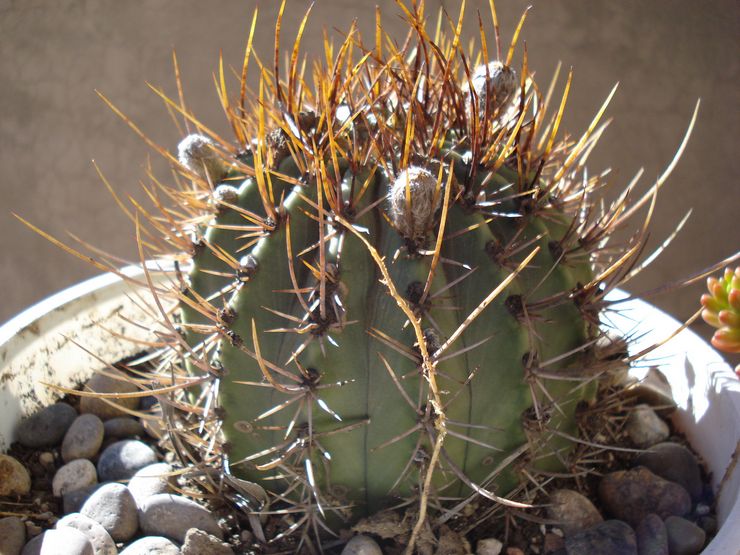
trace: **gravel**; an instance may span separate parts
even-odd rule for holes
[[[113,481],[129,479],[140,469],[157,462],[157,456],[154,450],[142,441],[128,439],[115,442],[104,449],[99,458],[97,466],[99,480],[104,481]]]
[[[140,511],[140,521],[142,530],[145,534],[166,536],[182,543],[189,529],[194,528],[202,530],[222,539],[223,533],[214,517],[208,510],[197,503],[185,497],[163,493],[151,496],[142,505]]]
[[[31,478],[29,472],[23,464],[13,457],[8,455],[0,454],[0,496],[22,496],[28,494],[31,488]]]
[[[63,440],[61,448],[62,459],[67,462],[77,459],[91,459],[97,455],[103,442],[104,432],[103,422],[96,416],[92,414],[83,414],[75,419],[66,433]]]
[[[72,461],[58,469],[54,476],[52,483],[53,496],[61,497],[68,493],[84,489],[97,483],[97,472],[94,464],[90,461],[86,459],[78,459]]]
[[[136,534],[138,527],[137,507],[132,495],[124,485],[116,483],[110,483],[103,486],[92,494],[79,512],[102,525],[115,541],[126,541],[130,539]]]
[[[70,426],[77,417],[77,412],[71,405],[61,402],[48,406],[31,416],[23,419],[16,428],[17,441],[28,448],[38,448],[51,447],[59,445]]]
[[[74,513],[66,516],[57,522],[56,529],[68,528],[72,528],[81,532],[87,537],[91,544],[95,555],[117,555],[118,551],[114,541],[102,525],[90,518],[80,513]]]

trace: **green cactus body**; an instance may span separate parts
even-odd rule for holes
[[[292,490],[297,499],[302,495],[291,486],[296,477],[306,479],[308,459],[318,493],[356,506],[359,515],[417,492],[433,446],[434,427],[413,328],[384,283],[372,255],[356,235],[337,223],[325,225],[324,266],[339,269],[324,291],[338,300],[326,302],[324,319],[337,327],[321,333],[278,331],[320,320],[320,281],[307,265],[319,268],[320,257],[316,249],[297,255],[319,241],[319,222],[308,216],[317,200],[315,179],[286,195],[281,208],[282,221],[248,250],[258,269],[232,292],[217,294],[230,280],[206,272],[229,270],[209,247],[195,255],[190,282],[197,295],[231,307],[236,315],[214,356],[226,372],[221,381],[219,403],[225,413],[223,428],[233,472],[272,489]],[[489,218],[451,198],[442,246],[425,303],[418,305],[432,265],[434,230],[419,253],[384,217],[390,181],[378,167],[359,204],[355,205],[350,184],[364,183],[373,167],[344,175],[343,197],[356,213],[376,205],[351,223],[366,229],[363,234],[385,262],[394,285],[421,318],[421,328],[433,330],[438,342],[444,342],[535,246],[541,247],[532,262],[475,319],[448,350],[461,353],[434,364],[449,430],[434,483],[441,496],[460,496],[469,491],[460,476],[505,495],[519,483],[515,465],[497,467],[515,451],[529,444],[528,454],[541,468],[566,442],[537,426],[547,418],[549,428],[573,434],[575,404],[588,395],[590,389],[527,375],[539,362],[582,347],[592,332],[572,301],[565,298],[538,313],[526,313],[528,302],[576,289],[574,274],[591,277],[589,258],[571,265],[561,264],[547,248],[570,220],[552,207],[547,219],[535,216]],[[206,241],[238,257],[238,212],[222,207],[205,233]],[[251,212],[261,212],[261,201],[253,179],[246,180],[239,193],[239,206]],[[496,261],[489,248],[493,242],[530,245],[504,261]],[[548,367],[551,373],[574,362],[572,356]],[[291,265],[305,302],[299,302],[291,276]],[[513,176],[510,171],[492,176],[499,185]],[[286,255],[289,226],[292,261]],[[185,323],[202,320],[194,313]],[[323,221],[334,215],[328,209]]]

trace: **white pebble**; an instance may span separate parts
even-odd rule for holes
[[[94,464],[90,461],[86,459],[77,459],[61,467],[55,474],[52,483],[53,496],[60,497],[67,493],[82,489],[97,483],[97,472]]]

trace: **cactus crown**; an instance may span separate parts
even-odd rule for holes
[[[547,92],[540,89],[529,72],[526,52],[519,72],[511,64],[523,17],[503,60],[494,10],[498,59],[490,61],[484,32],[481,53],[466,52],[461,42],[462,11],[456,24],[440,12],[434,32],[429,32],[422,1],[410,8],[399,3],[410,29],[400,46],[384,34],[378,11],[375,46],[367,46],[353,25],[340,46],[326,42],[326,61],[299,62],[302,22],[287,68],[280,69],[278,20],[274,65],[268,68],[247,48],[236,97],[229,92],[222,60],[216,87],[235,140],[226,140],[204,126],[180,103],[159,94],[193,132],[180,143],[178,155],[154,146],[176,168],[177,184],[169,186],[154,179],[148,194],[159,211],[153,213],[138,205],[137,230],[142,257],[165,256],[176,260],[171,287],[149,285],[163,319],[156,346],[161,348],[154,381],[172,380],[173,388],[155,390],[167,406],[173,445],[186,463],[205,468],[203,484],[214,491],[224,489],[246,512],[277,511],[298,515],[280,533],[327,530],[394,503],[416,507],[410,551],[434,508],[437,525],[452,519],[471,498],[482,496],[497,506],[527,507],[542,480],[569,467],[569,450],[577,434],[577,407],[592,398],[595,380],[613,369],[616,360],[595,350],[605,295],[629,275],[643,247],[643,226],[623,246],[606,248],[612,230],[626,223],[651,197],[647,195],[627,209],[627,192],[612,203],[594,202],[604,185],[603,175],[588,175],[583,166],[603,129],[598,125],[611,94],[581,138],[557,137],[571,81],[569,74],[560,101],[554,99],[557,74]],[[246,77],[253,58],[259,63],[259,90],[251,91]]]

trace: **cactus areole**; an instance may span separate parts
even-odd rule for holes
[[[193,445],[209,460],[218,459],[228,475],[257,484],[269,494],[261,506],[321,516],[322,522],[351,521],[385,507],[414,502],[422,515],[476,496],[521,508],[520,493],[533,487],[537,478],[571,470],[569,453],[577,435],[577,409],[592,400],[596,380],[614,362],[596,352],[602,297],[624,277],[640,250],[641,234],[606,249],[610,230],[629,218],[624,196],[613,203],[596,202],[604,176],[587,174],[583,164],[600,133],[599,114],[581,138],[560,138],[559,127],[571,79],[540,90],[524,64],[512,68],[517,32],[505,59],[487,61],[487,47],[471,55],[462,49],[458,28],[445,35],[444,17],[434,33],[425,30],[423,7],[403,8],[411,30],[401,45],[387,38],[378,22],[376,45],[369,47],[353,27],[339,47],[328,45],[325,58],[305,65],[297,58],[302,27],[286,68],[250,63],[252,46],[248,47],[237,96],[230,93],[223,65],[216,87],[236,140],[225,140],[193,118],[183,103],[167,100],[195,131],[182,140],[176,157],[164,151],[180,172],[179,189],[167,189],[179,205],[150,220],[182,253],[173,296],[177,301],[177,354],[195,385],[181,401],[200,422]],[[256,92],[247,87],[247,74],[256,64],[260,70]]]

